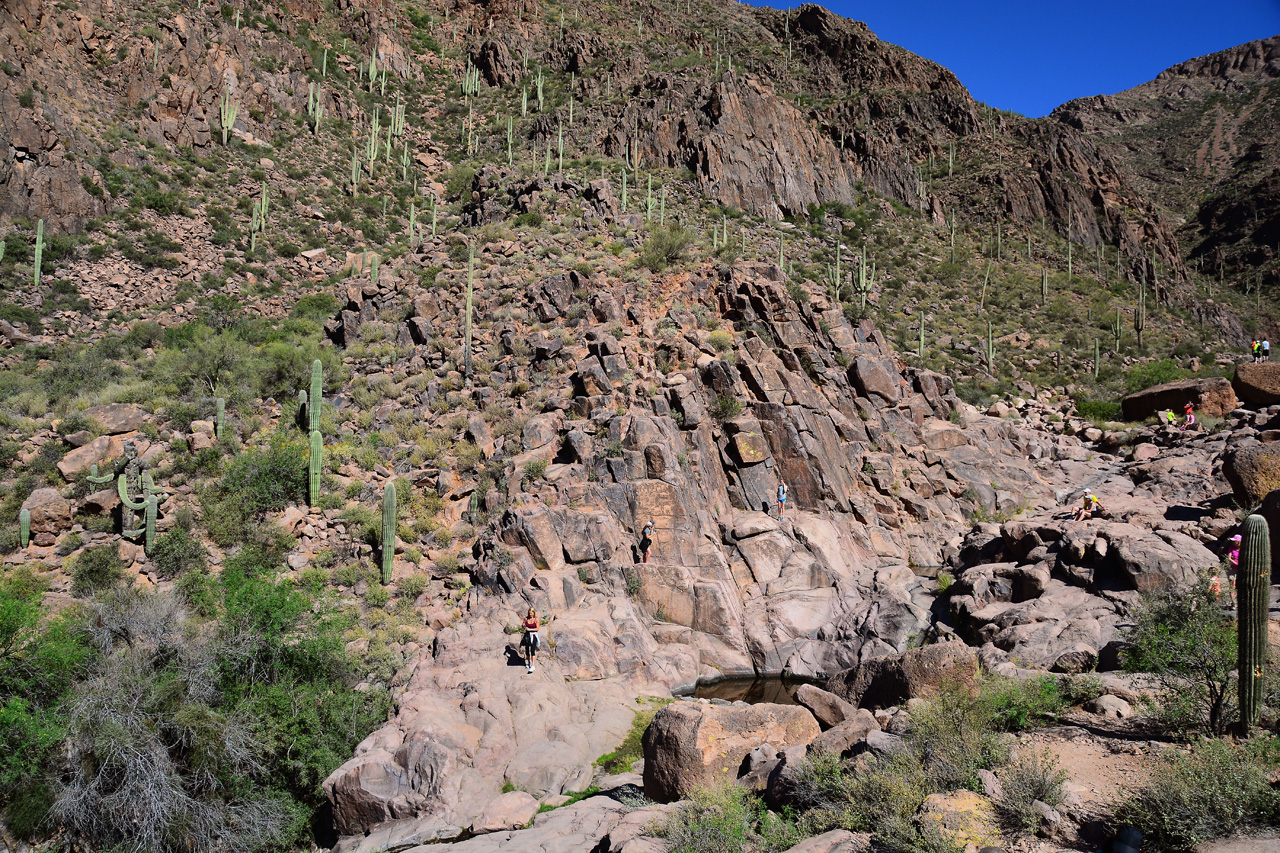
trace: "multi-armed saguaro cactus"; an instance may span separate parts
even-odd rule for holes
[[[323,457],[323,442],[321,434],[318,430],[311,430],[309,437],[308,482],[308,504],[314,506],[318,505],[320,494],[320,480]]]
[[[114,472],[99,476],[98,471],[98,466],[95,464],[91,466],[89,474],[86,477],[87,481],[96,485],[105,485],[115,481],[115,476]]]
[[[38,220],[34,255],[33,276],[33,282],[35,287],[39,287],[41,271],[44,242],[44,220]]]
[[[30,541],[30,527],[31,521],[29,509],[24,508],[20,510],[19,517],[20,543],[23,548],[27,547]]]
[[[323,397],[323,365],[319,359],[315,359],[312,364],[310,383],[310,395],[305,401],[308,413],[308,432],[318,432],[320,428],[320,419]]]
[[[222,145],[227,145],[232,130],[234,126],[240,105],[238,102],[233,101],[231,88],[229,84],[220,100],[219,111],[221,125]]]
[[[397,500],[394,482],[388,482],[384,490],[383,505],[381,549],[381,570],[383,583],[388,585],[391,581],[395,547],[397,512]]]
[[[1267,651],[1267,631],[1271,561],[1268,523],[1261,515],[1250,515],[1245,522],[1239,561],[1237,582],[1238,598],[1238,657],[1240,721],[1240,735],[1245,736],[1257,720],[1261,699]]]
[[[167,496],[161,494],[152,481],[149,472],[142,472],[140,497],[136,500],[130,498],[127,474],[121,474],[118,479],[118,495],[123,506],[135,513],[134,523],[142,526],[131,529],[127,526],[122,526],[122,533],[125,537],[134,538],[142,537],[144,541],[144,550],[150,553],[154,543],[158,506]]]

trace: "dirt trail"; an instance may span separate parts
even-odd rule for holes
[[[1133,741],[1120,737],[1099,736],[1074,725],[1037,730],[1023,741],[1036,749],[1046,748],[1056,755],[1062,768],[1069,776],[1068,789],[1079,795],[1089,809],[1113,802],[1123,788],[1132,788],[1143,783],[1149,778],[1154,757],[1146,741]]]

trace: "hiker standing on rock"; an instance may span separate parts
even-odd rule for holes
[[[539,644],[539,621],[535,609],[530,607],[523,623],[524,633],[521,643],[526,661],[526,668],[528,673],[534,672],[536,668],[536,656]]]
[[[780,518],[785,517],[785,508],[788,496],[788,488],[785,482],[780,482],[778,488],[777,496],[779,515]]]
[[[1261,345],[1262,347],[1262,362],[1270,362],[1270,344],[1269,340],[1264,340]]]
[[[642,562],[647,564],[649,561],[655,527],[655,521],[649,520],[642,531],[640,546],[642,557]]]

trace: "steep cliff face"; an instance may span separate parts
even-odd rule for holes
[[[1143,194],[1167,211],[1192,262],[1203,271],[1246,282],[1261,272],[1264,282],[1273,282],[1277,273],[1276,245],[1280,239],[1280,148],[1275,131],[1280,127],[1280,37],[1272,37],[1187,61],[1161,72],[1154,80],[1118,94],[1079,99],[1060,106],[1051,117],[1098,140],[1131,175]]]

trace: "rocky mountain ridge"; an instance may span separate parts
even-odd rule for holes
[[[353,696],[388,691],[390,716],[309,785],[325,844],[370,851],[454,840],[459,849],[527,849],[559,834],[586,849],[658,850],[648,823],[672,809],[598,797],[564,805],[593,787],[663,797],[634,774],[607,781],[595,761],[620,743],[647,702],[725,676],[794,674],[840,689],[925,647],[958,649],[993,673],[1113,671],[1139,592],[1215,568],[1242,507],[1264,483],[1280,410],[1256,397],[1243,409],[1218,373],[1234,364],[1219,335],[1243,331],[1230,289],[1184,313],[1178,302],[1207,282],[1185,266],[1174,228],[1107,147],[1062,121],[1031,121],[977,106],[951,74],[814,5],[787,13],[714,0],[699,8],[382,3],[173,9],[159,22],[146,5],[94,0],[64,14],[31,2],[0,10],[0,128],[13,142],[0,174],[0,227],[5,230],[1,451],[7,572],[38,575],[46,606],[70,613],[89,605],[80,563],[92,550],[113,549],[126,585],[197,613],[200,589],[256,561],[285,590],[310,590],[316,612],[339,612]],[[1134,380],[1192,376],[1168,394],[1218,402],[1202,432],[1112,423],[1080,413]],[[179,569],[133,539],[122,505],[145,469],[165,495],[150,532],[193,539],[209,566]],[[890,749],[905,718],[883,707],[820,727],[840,751]],[[220,499],[247,462],[271,466],[278,487],[228,524]],[[749,762],[761,786],[820,731],[802,712],[782,741]],[[518,665],[517,626],[530,606],[546,619],[546,649],[534,674]],[[1084,487],[1101,496],[1109,518],[1067,521]],[[50,243],[31,244],[27,216],[46,219]],[[638,545],[647,521],[656,528],[648,561]],[[790,488],[785,518],[774,504],[779,482]],[[1262,364],[1250,392],[1276,380]],[[32,541],[18,548],[19,509]],[[314,487],[302,467],[319,453]]]

